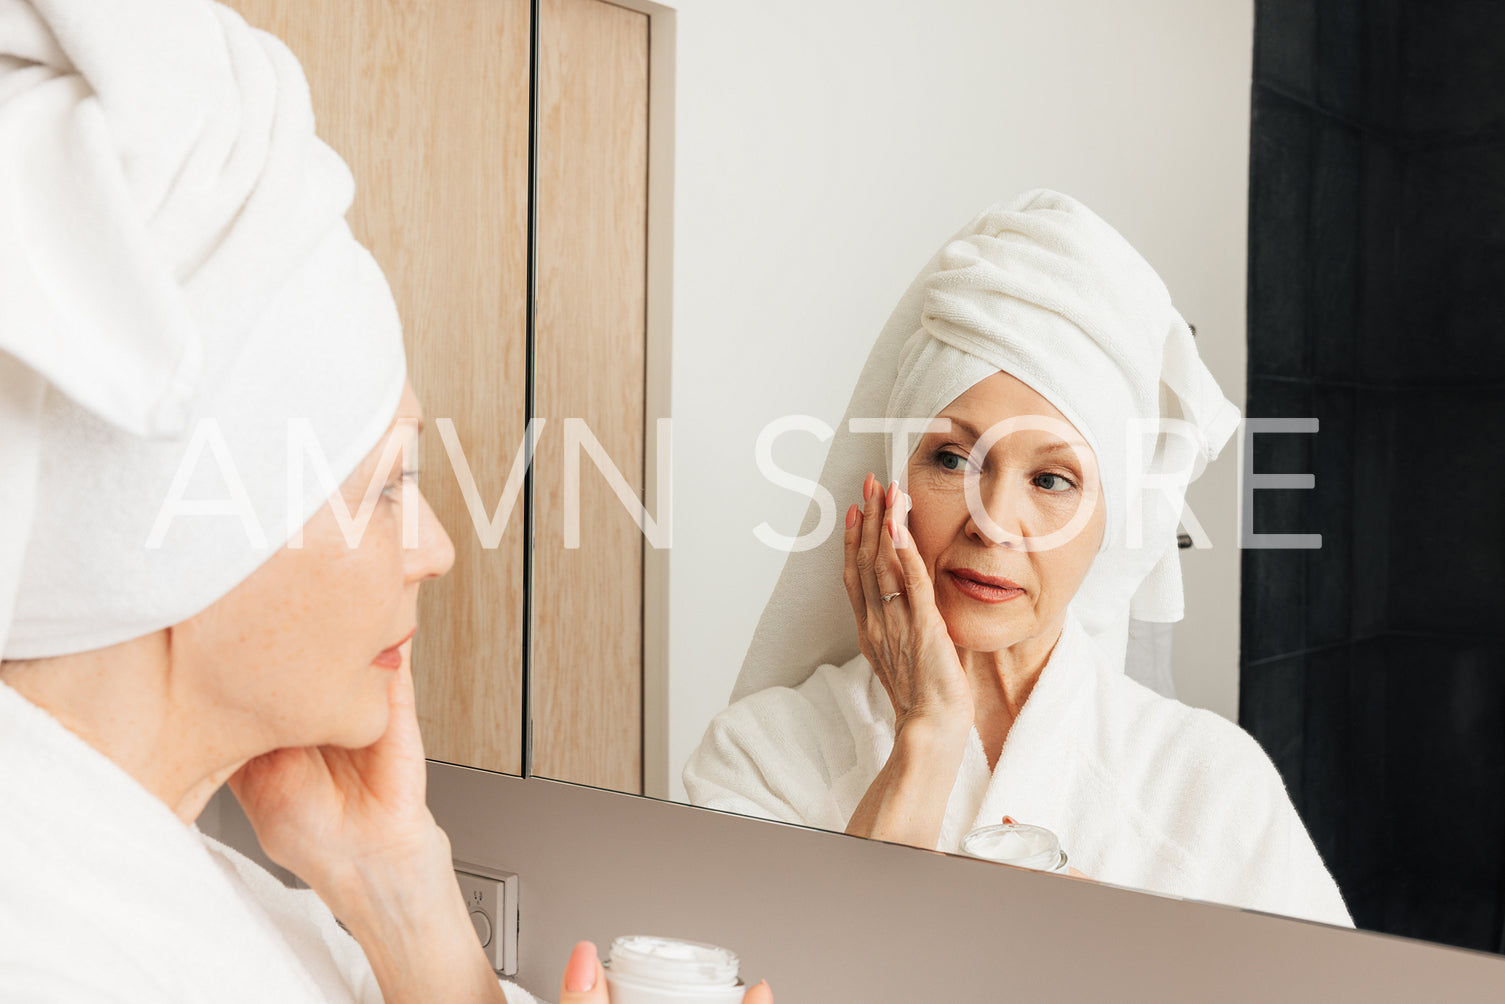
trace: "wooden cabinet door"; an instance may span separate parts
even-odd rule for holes
[[[449,576],[423,587],[412,656],[419,713],[427,754],[435,759],[517,774],[522,768],[523,522],[520,504],[493,547],[478,534],[437,429],[439,419],[450,419],[488,517],[498,502],[525,425],[530,6],[528,0],[353,0],[337,4],[292,0],[230,0],[249,22],[282,38],[299,58],[309,79],[319,134],[350,163],[357,184],[350,225],[386,271],[404,324],[410,375],[429,417],[422,444],[423,488],[455,544],[456,562]]]
[[[533,774],[640,794],[642,790],[643,596],[644,535],[590,458],[579,453],[579,547],[565,548],[565,521],[576,499],[565,497],[567,419],[594,437],[639,500],[643,498],[647,237],[649,16],[598,0],[541,0],[540,22],[537,219],[536,413],[548,421],[540,441],[534,480],[538,523],[534,562],[534,638],[530,686],[533,722]]]

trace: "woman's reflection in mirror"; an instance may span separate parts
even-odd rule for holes
[[[1155,694],[1123,673],[1129,621],[1174,622],[1184,611],[1176,535],[1187,486],[1230,440],[1240,416],[1206,368],[1161,279],[1119,233],[1074,199],[1041,189],[986,209],[940,251],[911,286],[876,342],[846,416],[885,415],[896,424],[937,418],[897,465],[881,436],[851,434],[844,419],[825,463],[820,484],[839,499],[853,499],[842,534],[789,558],[742,667],[730,706],[716,717],[684,770],[685,789],[696,804],[955,853],[967,831],[1009,817],[1054,831],[1077,874],[1106,882],[1351,926],[1348,912],[1268,757],[1252,738],[1222,717]],[[1175,428],[1143,448],[1134,431]]]

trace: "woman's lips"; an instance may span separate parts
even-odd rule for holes
[[[1025,590],[1009,580],[981,574],[968,569],[955,569],[947,571],[955,588],[964,595],[982,602],[991,603],[1002,603],[1022,595]]]
[[[376,666],[388,669],[397,669],[401,667],[403,658],[401,647],[411,639],[416,631],[416,627],[405,637],[395,645],[384,650],[371,662]]]

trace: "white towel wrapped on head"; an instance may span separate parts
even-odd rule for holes
[[[316,135],[306,81],[288,49],[223,6],[191,0],[0,0],[0,338],[0,468],[0,656],[34,659],[103,647],[177,623],[212,604],[274,552],[331,493],[310,463],[300,497],[288,503],[289,420],[307,420],[335,479],[347,475],[382,436],[394,413],[406,377],[401,332],[391,294],[374,260],[353,238],[343,217],[354,194],[349,169]],[[181,515],[166,525],[160,548],[146,546],[191,446],[201,450],[181,500],[220,502],[231,514]]]

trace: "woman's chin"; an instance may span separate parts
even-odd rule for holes
[[[953,642],[959,650],[978,653],[989,653],[1006,651],[1018,643],[1021,639],[1012,635],[1002,637],[987,634],[977,635],[964,634],[960,635],[952,634]]]
[[[1029,632],[1013,622],[999,623],[1005,619],[996,615],[992,617],[979,617],[969,612],[961,612],[952,616],[943,610],[942,614],[952,641],[958,649],[977,652],[994,652],[1006,650],[1028,637]]]
[[[375,743],[386,732],[390,717],[390,709],[383,694],[380,705],[369,704],[358,709],[352,708],[351,713],[331,734],[330,739],[322,744],[348,749],[362,749]]]

